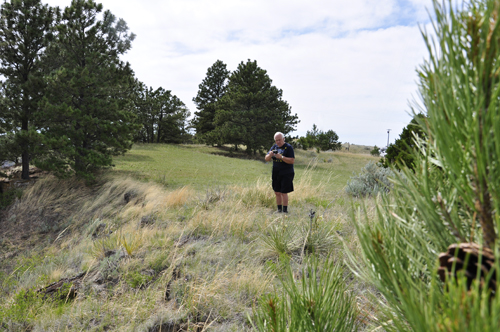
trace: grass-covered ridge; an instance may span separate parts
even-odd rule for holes
[[[340,152],[316,154],[310,151],[297,151],[296,191],[290,195],[290,216],[272,214],[275,203],[269,181],[271,165],[257,160],[245,160],[210,154],[218,152],[215,148],[160,145],[136,146],[129,154],[116,160],[116,168],[103,175],[99,183],[90,188],[74,180],[59,180],[48,177],[25,190],[22,197],[6,212],[1,224],[0,255],[2,262],[0,269],[0,327],[9,330],[62,331],[101,330],[124,331],[203,331],[237,331],[252,330],[251,320],[267,295],[279,291],[289,272],[297,280],[302,280],[306,261],[314,256],[325,266],[333,264],[341,269],[339,275],[325,275],[325,278],[341,277],[350,294],[357,294],[356,306],[361,314],[357,320],[359,324],[369,323],[371,307],[363,295],[367,288],[360,287],[343,266],[343,241],[356,252],[358,246],[350,216],[352,204],[342,189],[353,171],[357,171],[373,157]],[[75,299],[68,286],[55,296],[45,297],[34,292],[54,282],[80,275]],[[313,218],[308,217],[311,209],[317,212]]]

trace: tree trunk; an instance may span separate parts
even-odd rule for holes
[[[22,171],[21,178],[26,180],[29,179],[29,164],[30,158],[28,150],[28,147],[29,143],[23,140],[22,153]],[[27,132],[28,130],[28,120],[23,118],[21,126],[21,131],[23,132]]]
[[[29,179],[29,153],[25,151],[22,154],[22,173],[21,178],[26,180]]]

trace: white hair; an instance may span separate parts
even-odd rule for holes
[[[280,132],[276,132],[274,136],[275,139],[277,136],[281,136],[284,140],[285,137],[284,134]]]

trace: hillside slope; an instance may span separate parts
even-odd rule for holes
[[[280,272],[276,268],[286,256],[295,274],[300,272],[305,258],[312,254],[342,264],[343,238],[354,251],[357,247],[349,215],[352,205],[342,189],[347,179],[345,175],[361,168],[370,158],[337,153],[315,155],[311,152],[297,152],[296,191],[290,195],[290,216],[274,215],[274,196],[268,182],[269,165],[259,161],[234,159],[210,154],[210,150],[166,145],[137,146],[128,154],[116,160],[116,169],[103,174],[96,186],[88,187],[76,180],[58,180],[49,176],[28,188],[6,213],[1,222],[0,253],[1,264],[0,271],[0,327],[10,331],[79,331],[83,330],[142,331],[243,331],[252,329],[249,320],[262,295],[280,288]],[[310,209],[315,210],[314,228],[309,217]],[[50,289],[44,287],[60,281]]]

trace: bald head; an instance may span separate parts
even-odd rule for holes
[[[278,147],[282,147],[285,142],[283,133],[279,132],[277,132],[274,136],[274,138],[275,142]]]

